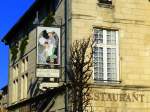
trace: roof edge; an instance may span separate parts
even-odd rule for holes
[[[38,1],[42,1],[40,0],[36,0],[30,5],[32,6],[28,6],[30,7],[23,13],[25,14],[22,14],[22,15],[18,20],[12,27],[11,29],[10,27],[10,29],[1,40],[1,43],[2,41],[5,45],[9,45],[8,38],[9,38],[9,34],[17,27],[15,26],[18,26],[24,18],[24,16],[25,18],[28,14],[35,6],[36,5],[40,2]]]

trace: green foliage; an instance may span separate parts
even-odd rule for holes
[[[45,19],[43,23],[44,26],[48,27],[52,25],[52,24],[55,20],[54,16],[52,12],[51,11]]]
[[[26,35],[21,42],[19,50],[20,50],[20,56],[21,58],[24,54],[26,49],[26,45],[27,47],[29,37]]]
[[[16,60],[18,52],[18,45],[16,44],[13,46],[12,45],[10,49],[11,53],[12,57],[11,55],[11,61],[15,62],[14,61]]]

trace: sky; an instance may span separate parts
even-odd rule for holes
[[[36,0],[1,0],[0,7],[0,41],[7,33],[19,19],[33,3]],[[0,90],[3,87],[8,84],[8,62],[9,64],[8,57],[8,46],[4,45],[4,43],[0,42]]]

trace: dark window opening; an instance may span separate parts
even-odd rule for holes
[[[99,2],[99,3],[112,4],[112,0],[98,0]]]

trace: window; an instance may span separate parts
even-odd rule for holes
[[[18,64],[16,65],[12,68],[13,75],[12,73],[12,103],[17,102],[18,98],[18,76],[19,72],[18,68]]]
[[[28,63],[28,57],[26,57],[26,58],[22,60],[21,67],[21,73],[25,73],[23,72],[27,71]]]
[[[25,98],[24,97],[23,93],[24,91],[24,76],[22,76],[21,79],[21,99]]]
[[[13,88],[12,93],[12,103],[16,102],[18,99],[18,79],[17,79],[13,81],[13,85],[12,85],[13,87],[12,90]]]
[[[27,98],[28,88],[28,74],[25,74],[24,77],[24,98]]]
[[[16,79],[17,78],[19,73],[18,68],[18,63],[17,65],[13,67],[13,79]]]
[[[94,80],[99,81],[118,81],[119,66],[118,59],[119,58],[118,55],[118,31],[113,30],[101,29],[94,29],[94,34],[95,44],[93,49],[94,53],[93,54],[94,76]]]
[[[26,74],[22,76],[21,79],[21,99],[23,99],[27,98],[28,88],[28,74]]]
[[[98,0],[99,2],[99,3],[112,4],[112,0]]]

